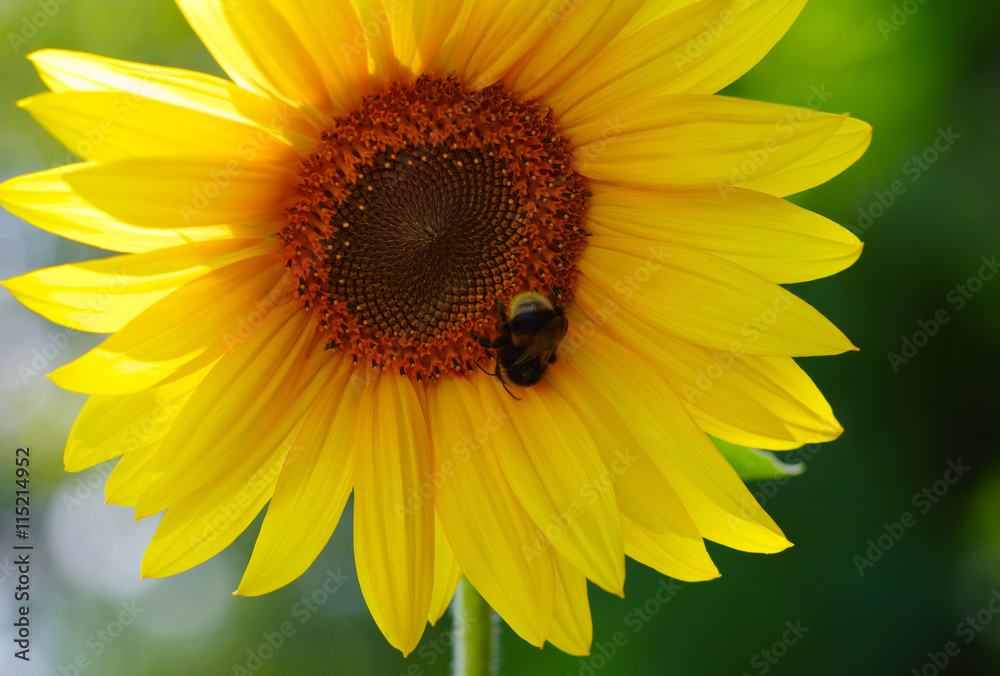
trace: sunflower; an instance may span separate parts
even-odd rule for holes
[[[864,153],[871,128],[847,116],[715,95],[762,58],[802,10],[805,0],[513,1],[509,0],[177,0],[192,27],[231,79],[50,49],[29,56],[50,90],[20,104],[83,162],[12,179],[0,188],[7,210],[53,233],[125,255],[40,270],[4,283],[25,306],[62,325],[111,337],[49,377],[60,387],[90,395],[68,438],[64,465],[73,472],[121,455],[105,487],[109,502],[134,507],[138,519],[165,511],[141,565],[143,576],[161,577],[189,569],[225,548],[268,506],[238,594],[259,595],[286,584],[308,568],[332,533],[352,492],[357,577],[374,619],[391,644],[408,654],[446,608],[462,574],[517,634],[531,643],[586,654],[592,637],[586,581],[622,595],[626,555],[680,581],[718,577],[703,540],[750,552],[777,552],[790,545],[707,435],[740,445],[779,450],[835,438],[842,431],[827,402],[791,357],[841,353],[854,347],[825,317],[779,285],[831,275],[854,262],[862,245],[842,227],[781,199],[834,177]]]

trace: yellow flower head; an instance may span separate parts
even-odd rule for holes
[[[850,342],[814,309],[777,285],[830,275],[854,262],[862,245],[843,228],[781,199],[837,175],[860,156],[870,140],[869,126],[843,115],[714,95],[756,63],[786,31],[806,0],[177,0],[192,26],[232,80],[51,49],[30,56],[51,91],[20,104],[83,162],[10,180],[0,187],[4,207],[49,232],[126,254],[38,271],[4,283],[22,303],[55,322],[112,336],[50,377],[64,389],[91,394],[70,435],[64,461],[71,472],[122,455],[106,485],[109,502],[134,506],[138,518],[166,511],[142,563],[143,575],[158,577],[186,570],[227,547],[267,504],[266,516],[238,593],[257,596],[287,583],[305,571],[327,542],[353,490],[357,576],[374,618],[391,643],[407,654],[444,611],[462,574],[524,640],[585,654],[592,640],[586,580],[621,595],[626,555],[682,581],[717,577],[702,539],[753,552],[777,552],[789,544],[708,438],[779,451],[837,437],[841,430],[826,401],[791,358],[852,350]]]

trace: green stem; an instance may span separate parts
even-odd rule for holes
[[[495,676],[498,662],[498,652],[499,626],[494,626],[493,613],[491,608],[468,581],[463,576],[452,605],[454,645],[453,676]]]

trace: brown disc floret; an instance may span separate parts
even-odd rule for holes
[[[419,379],[469,372],[484,352],[469,334],[493,332],[496,324],[496,298],[505,299],[531,289],[571,299],[577,259],[586,243],[582,222],[587,197],[585,181],[573,170],[569,142],[557,132],[551,116],[532,102],[520,102],[498,84],[479,90],[464,89],[455,79],[423,76],[411,83],[395,83],[383,92],[366,98],[354,112],[333,120],[316,150],[302,162],[298,199],[281,234],[287,259],[305,306],[315,312],[329,346],[352,354],[356,363],[379,369],[390,368]]]

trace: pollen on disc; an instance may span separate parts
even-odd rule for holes
[[[317,318],[331,348],[351,353],[356,364],[425,379],[468,373],[484,352],[469,334],[492,329],[496,321],[496,301],[533,289],[571,297],[577,260],[585,245],[583,218],[587,205],[586,182],[573,170],[569,143],[557,130],[549,114],[530,102],[518,101],[497,84],[481,90],[464,89],[455,79],[424,76],[409,84],[396,83],[384,91],[368,97],[349,115],[333,119],[317,150],[300,165],[299,195],[281,235],[287,264],[297,278],[299,295]]]

